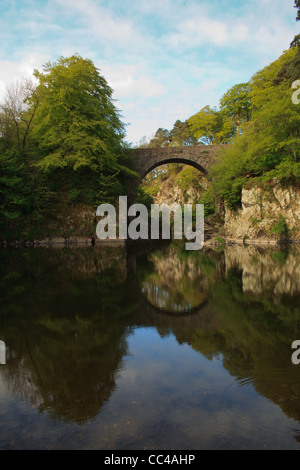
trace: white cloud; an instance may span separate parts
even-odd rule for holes
[[[22,60],[18,62],[14,61],[4,60],[0,60],[0,99],[2,100],[5,94],[6,89],[13,81],[27,77],[32,77],[33,69],[40,69],[43,64],[50,58],[45,55],[39,53],[31,52],[25,55]]]
[[[226,24],[206,17],[199,17],[189,18],[182,21],[178,28],[177,32],[168,34],[165,38],[165,43],[173,48],[182,47],[197,47],[202,44],[211,43],[219,45],[226,42],[228,35]]]
[[[167,91],[165,86],[161,83],[149,73],[145,72],[144,67],[136,65],[120,65],[116,66],[102,66],[102,72],[105,77],[114,91],[117,99],[125,97],[126,98],[135,98],[135,100],[140,102],[152,97],[162,95]]]
[[[145,135],[151,135],[159,127],[170,128],[177,119],[184,120],[207,104],[216,105],[224,92],[234,84],[249,80],[254,73],[278,57],[289,44],[298,30],[292,0],[253,0],[246,2],[231,0],[226,8],[222,7],[226,2],[194,0],[112,0],[105,2],[98,0],[52,0],[42,4],[37,0],[24,0],[17,15],[17,2],[11,2],[0,20],[0,36],[2,47],[0,58],[0,85],[2,89],[14,79],[28,74],[49,60],[56,60],[60,55],[69,56],[77,52],[81,55],[92,60],[111,86],[125,122],[132,122],[128,129],[128,138],[135,142]]]
[[[218,19],[211,11],[194,9],[193,15],[190,14],[191,8],[181,18],[163,37],[163,42],[169,50],[185,51],[195,49],[201,47],[216,46],[215,53],[221,47],[220,51],[227,47],[226,55],[230,52],[229,48],[233,51],[241,50],[243,54],[251,54],[255,53],[258,58],[261,54],[265,56],[266,51],[272,54],[279,54],[283,51],[284,45],[288,46],[293,36],[290,25],[286,22],[285,18],[278,15],[278,11],[271,13],[268,0],[262,5],[268,5],[269,8],[259,7],[253,11],[242,12],[238,11],[234,14],[231,12],[224,12],[223,19]],[[296,24],[294,31],[296,35]]]
[[[56,0],[62,10],[71,16],[75,16],[80,15],[80,19],[81,27],[84,27],[90,38],[91,34],[95,42],[100,40],[100,42],[105,43],[105,48],[109,49],[117,44],[121,48],[127,47],[129,45],[137,47],[140,47],[144,40],[143,36],[140,34],[137,26],[129,16],[123,17],[119,17],[107,8],[103,7],[97,2],[93,0]]]

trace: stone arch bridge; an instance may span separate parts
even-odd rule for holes
[[[204,145],[190,146],[174,147],[144,148],[133,149],[131,150],[134,160],[134,170],[138,173],[139,177],[136,183],[136,188],[138,187],[144,177],[152,170],[161,165],[169,163],[183,163],[195,167],[206,176],[211,166],[216,162],[218,153],[229,145],[225,144],[223,145]]]

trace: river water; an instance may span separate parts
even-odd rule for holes
[[[300,247],[285,248],[229,246],[222,250],[205,248],[196,252],[187,252],[179,243],[159,248],[104,246],[89,248],[50,248],[0,249],[0,363],[0,449],[198,450],[203,449],[300,449],[300,365],[292,363],[292,343],[300,338]]]

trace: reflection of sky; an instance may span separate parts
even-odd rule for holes
[[[119,422],[116,448],[126,447],[133,443],[138,446],[148,445],[152,448],[164,449],[239,448],[298,448],[293,436],[292,428],[299,428],[298,424],[285,416],[277,406],[257,393],[251,384],[241,385],[223,368],[221,360],[216,358],[210,361],[186,344],[179,345],[172,334],[161,338],[156,330],[151,328],[139,328],[129,339],[129,355],[125,360],[125,367],[119,374],[117,381],[117,389],[102,412],[99,421],[114,414]]]
[[[102,408],[97,418],[79,426],[62,422],[51,422],[46,412],[39,414],[38,409],[25,400],[6,392],[8,386],[1,381],[2,369],[0,369],[0,416],[6,419],[0,419],[0,449],[7,447],[8,443],[19,448],[106,449],[110,450],[141,449],[157,449],[162,450],[175,449],[185,450],[219,448],[240,448],[295,449],[300,448],[294,438],[293,429],[299,429],[299,424],[285,416],[279,407],[257,393],[249,382],[242,386],[223,368],[222,357],[209,360],[186,344],[179,344],[173,334],[161,336],[155,328],[137,328],[127,337],[128,345],[128,355],[124,357],[123,366],[117,373],[115,390]]]
[[[4,370],[1,367],[0,369],[0,403],[5,399],[7,398],[7,386],[5,380],[3,380],[1,372]]]
[[[56,441],[59,442],[63,449],[66,437],[66,433],[72,433],[73,426],[67,426],[63,423],[56,422],[55,426],[50,422],[46,413],[39,413],[36,405],[31,404],[23,397],[17,394],[12,393],[11,387],[8,387],[7,381],[4,377],[4,370],[0,367],[0,449],[18,449],[32,450],[41,449],[52,449]]]

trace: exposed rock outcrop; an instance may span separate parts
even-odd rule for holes
[[[195,203],[195,201],[199,200],[204,191],[208,187],[208,183],[207,178],[199,173],[198,181],[199,183],[199,189],[192,186],[183,191],[179,183],[176,179],[170,178],[162,182],[159,190],[156,195],[153,199],[156,204],[167,204],[171,205],[175,203],[182,204],[190,204]]]
[[[242,193],[241,207],[236,210],[225,209],[225,216],[224,233],[227,238],[274,239],[288,238],[292,240],[300,240],[300,192],[299,188],[292,186],[282,186],[279,182],[274,182],[272,186],[267,188],[259,185],[249,188],[243,188]]]

